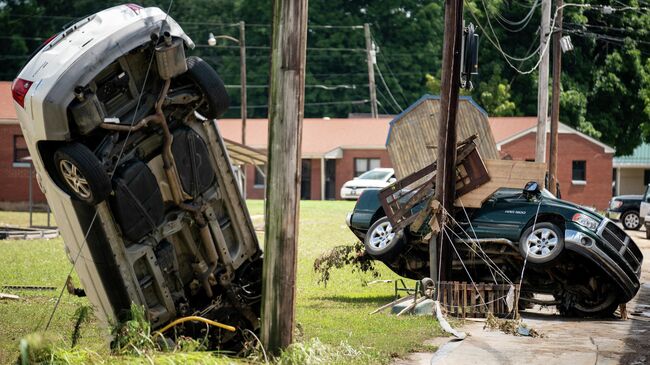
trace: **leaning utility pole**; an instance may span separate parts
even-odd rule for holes
[[[535,162],[546,162],[546,125],[548,113],[548,89],[549,67],[549,55],[547,43],[550,41],[550,24],[551,0],[541,0],[542,14],[541,20],[540,45],[540,51],[541,61],[539,67],[538,94],[538,117],[536,139],[536,153]]]
[[[371,37],[370,28],[368,23],[364,23],[364,31],[366,47],[367,59],[368,74],[369,82],[369,88],[371,107],[371,114],[372,118],[377,118],[378,116],[376,89],[374,71],[374,65],[376,62],[376,53]]]
[[[557,195],[557,175],[558,141],[559,114],[560,108],[561,78],[561,61],[562,51],[560,43],[562,35],[563,0],[556,0],[557,17],[555,24],[555,30],[553,34],[553,68],[552,91],[551,117],[550,136],[550,151],[548,171],[549,181],[549,189],[552,194]]]
[[[304,103],[305,71],[308,0],[273,0],[273,28],[270,79],[268,161],[265,218],[266,216],[261,327],[261,338],[263,346],[272,354],[279,354],[280,350],[287,347],[293,341],[295,310],[296,256],[298,236],[298,226],[301,171],[301,140]]]
[[[246,132],[247,110],[247,87],[246,76],[247,78],[246,69],[246,56],[245,33],[245,22],[240,20],[239,24],[240,38],[239,36],[240,56],[240,70],[241,92],[241,108],[242,130],[242,138],[241,140],[243,145],[246,145]]]
[[[463,0],[445,0],[445,15],[441,87],[440,114],[437,147],[437,169],[435,194],[443,209],[438,215],[439,226],[444,230],[445,211],[452,212],[455,196],[456,172],[456,152],[457,134],[456,119],[459,95],[461,62],[463,23]],[[442,232],[438,236],[439,248],[437,252],[441,263],[439,280],[443,281],[447,279],[451,270],[452,256],[451,243]],[[435,249],[433,239],[430,245],[431,252]],[[431,262],[430,265],[432,269],[437,263]],[[437,273],[432,273],[432,277],[437,277]]]

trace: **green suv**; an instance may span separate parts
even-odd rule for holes
[[[536,183],[528,184],[524,190],[501,188],[487,199],[480,209],[457,210],[449,221],[448,235],[454,242],[455,251],[453,255],[452,280],[473,280],[477,282],[519,283],[526,262],[523,278],[521,300],[544,305],[556,305],[562,314],[580,316],[607,316],[612,314],[618,305],[632,299],[638,291],[643,255],[633,240],[618,226],[607,218],[566,201],[557,199],[546,190],[539,190]],[[409,226],[397,232],[392,232],[392,226],[380,203],[378,189],[364,191],[352,212],[348,214],[347,225],[364,242],[366,254],[383,262],[399,275],[417,279],[429,276],[428,249],[428,226],[415,231]],[[422,209],[422,203],[412,210]],[[538,297],[533,294],[547,294]]]

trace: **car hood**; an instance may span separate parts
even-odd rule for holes
[[[545,197],[544,202],[548,205],[553,205],[558,207],[562,207],[571,209],[576,210],[576,213],[581,213],[586,215],[599,221],[603,221],[604,217],[598,213],[594,211],[589,210],[582,206],[568,201],[553,198]]]
[[[622,195],[620,196],[616,196],[611,199],[613,200],[642,200],[644,196],[640,195]]]
[[[347,182],[343,185],[343,187],[350,188],[359,188],[374,187],[381,188],[387,186],[388,184],[386,181],[378,180],[355,179]]]

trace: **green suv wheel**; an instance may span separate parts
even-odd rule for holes
[[[392,229],[392,225],[387,217],[382,217],[373,223],[369,230],[367,232],[364,241],[365,251],[371,256],[376,259],[385,260],[393,259],[397,255],[402,252],[406,240],[403,239],[403,231],[395,232]]]
[[[542,222],[534,225],[525,230],[521,237],[519,247],[521,255],[529,262],[535,264],[544,264],[552,261],[559,256],[564,247],[564,239],[561,229],[554,224],[549,222]]]

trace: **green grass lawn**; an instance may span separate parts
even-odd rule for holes
[[[339,346],[343,343],[364,351],[366,358],[353,360],[368,363],[385,363],[395,356],[402,356],[411,351],[423,349],[422,341],[441,334],[438,324],[430,317],[397,317],[386,314],[368,315],[371,311],[391,300],[393,293],[393,284],[364,285],[374,279],[369,274],[353,273],[348,269],[334,271],[327,287],[317,284],[318,276],[313,271],[313,262],[319,255],[335,246],[355,242],[355,237],[346,226],[344,220],[346,213],[353,208],[354,202],[303,201],[301,205],[298,255],[297,302],[297,320],[300,331],[299,341],[312,342],[316,339],[326,345]],[[9,291],[22,297],[20,301],[0,300],[0,364],[12,362],[18,357],[18,343],[21,338],[39,328],[43,328],[71,266],[63,250],[63,243],[60,238],[55,240],[13,241],[0,241],[0,285],[45,285],[60,288],[55,291]],[[89,304],[86,299],[71,296],[65,293],[53,321],[49,335],[55,337],[59,347],[69,347],[75,320],[74,313],[81,306]],[[82,326],[80,346],[98,353],[101,361],[106,360],[106,330],[100,328],[95,321]],[[26,213],[0,212],[0,224],[25,225],[28,218]],[[251,215],[261,215],[264,211],[262,201],[248,201]],[[382,279],[393,279],[397,276],[382,265],[378,265]],[[258,232],[263,246],[263,232]]]

